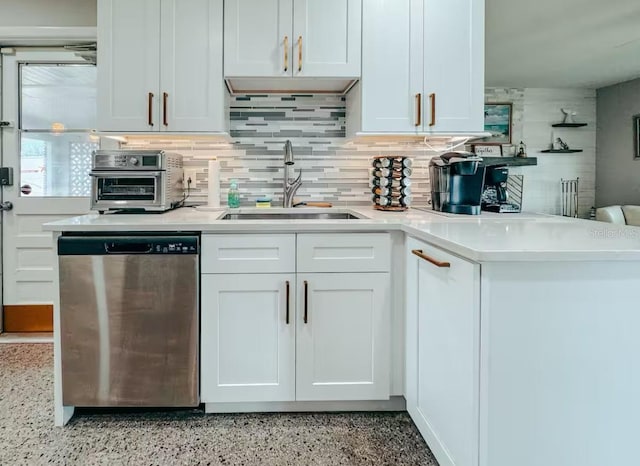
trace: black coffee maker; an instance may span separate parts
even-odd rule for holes
[[[482,210],[501,213],[516,213],[520,212],[520,206],[509,201],[509,196],[507,188],[508,173],[508,169],[506,165],[487,166],[482,197]]]
[[[481,211],[481,198],[483,190],[483,184],[485,173],[485,168],[481,158],[472,153],[457,151],[448,153],[431,159],[429,166],[432,206],[434,210],[458,214],[464,214],[479,215]]]

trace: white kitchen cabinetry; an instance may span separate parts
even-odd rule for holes
[[[472,466],[478,464],[480,326],[480,266],[457,257],[442,250],[413,239],[407,239],[407,264],[406,369],[407,373],[406,394],[408,411],[441,465]]]
[[[226,130],[225,93],[222,75],[222,31],[223,17],[222,0],[143,0],[139,2],[120,0],[98,0],[98,129],[102,131],[129,132],[220,132]]]
[[[347,133],[352,136],[359,134],[470,134],[483,132],[484,127],[484,0],[454,0],[445,2],[437,0],[402,0],[391,2],[383,0],[370,0],[363,4],[362,73],[363,79],[348,95]]]
[[[386,233],[239,235],[202,235],[201,351],[201,401],[205,403],[255,402],[388,400],[391,392],[390,371],[390,236]]]
[[[297,358],[296,363],[296,398],[301,401],[320,400],[372,400],[389,398],[390,383],[389,378],[390,352],[389,273],[316,273],[312,274],[298,274]]]
[[[356,78],[360,76],[361,60],[361,16],[362,0],[225,0],[224,33],[224,75],[228,78],[279,78],[283,77],[312,78]],[[274,81],[249,82],[238,79],[238,85],[268,88],[276,86]],[[280,82],[284,89],[293,85]]]
[[[201,343],[202,360],[201,365],[201,397],[204,402],[291,401],[295,400],[295,320],[294,303],[295,274],[204,274],[202,278],[202,300],[201,321],[203,337]]]

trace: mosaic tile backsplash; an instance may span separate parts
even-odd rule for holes
[[[189,201],[200,203],[206,202],[207,186],[207,161],[216,157],[221,163],[221,203],[225,206],[230,180],[238,180],[242,206],[254,206],[256,198],[267,195],[273,198],[272,206],[282,205],[283,165],[283,147],[286,140],[291,140],[294,151],[294,173],[302,172],[302,185],[295,196],[298,201],[324,201],[345,207],[371,204],[370,170],[372,157],[380,155],[400,155],[413,158],[412,190],[414,206],[427,206],[429,191],[427,168],[429,160],[438,153],[419,143],[350,143],[345,138],[345,101],[343,97],[331,95],[248,95],[230,97],[230,127],[231,143],[216,143],[194,140],[167,140],[139,141],[127,144],[126,148],[159,148],[183,153],[185,170],[196,169],[196,182]]]

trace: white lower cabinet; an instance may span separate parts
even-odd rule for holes
[[[298,275],[297,355],[296,366],[296,399],[301,401],[320,400],[372,400],[389,398],[390,350],[389,273],[310,273]]]
[[[412,239],[407,239],[406,302],[406,388],[407,410],[438,460],[440,466],[478,466],[479,418],[480,307],[480,266],[422,242]]]
[[[201,332],[201,398],[203,402],[290,401],[295,400],[295,315],[293,311],[295,274],[204,274],[202,279]]]
[[[201,402],[206,403],[243,403],[317,401],[388,400],[391,392],[390,373],[390,325],[391,315],[389,265],[389,234],[331,234],[331,249],[322,235],[204,235],[202,243],[201,310]],[[267,257],[271,273],[237,273],[263,263]],[[365,258],[376,263],[379,271],[373,273],[364,268]],[[293,263],[292,251],[297,251],[297,265]],[[294,273],[296,267],[308,273]],[[335,265],[326,269],[329,262]]]

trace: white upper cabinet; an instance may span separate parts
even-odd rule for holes
[[[97,87],[98,129],[105,131],[157,131],[160,127],[159,96],[160,38],[160,0],[144,0],[133,2],[125,0],[100,0],[97,5],[98,22],[97,35],[98,44],[97,71]]]
[[[361,0],[294,0],[293,43],[294,66],[293,71],[294,76],[329,77],[359,77],[361,72]]]
[[[225,93],[222,72],[222,0],[145,0],[134,2],[123,0],[98,0],[98,129],[102,131],[135,132],[217,132],[226,130]]]
[[[225,0],[224,27],[224,75],[228,78],[272,78],[279,77],[356,78],[360,76],[361,62],[361,16],[362,0]],[[272,82],[266,81],[264,86],[273,86]]]
[[[290,76],[293,65],[291,53],[292,47],[293,0],[224,0],[224,72],[225,76],[269,77]]]
[[[472,131],[482,132],[484,128],[484,0],[424,0],[424,93],[425,131],[437,133],[454,133]]]
[[[478,133],[483,131],[484,74],[484,0],[393,0],[370,0],[363,3],[362,60],[362,80],[347,97],[348,102],[347,133],[352,136],[358,133],[405,134],[445,134]]]

